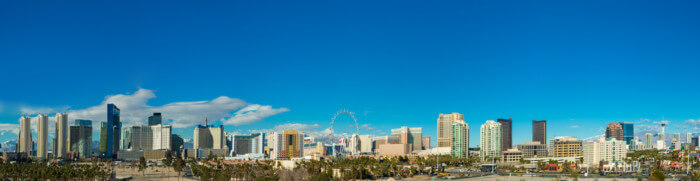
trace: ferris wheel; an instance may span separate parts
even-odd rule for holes
[[[341,115],[345,114],[349,115],[352,119],[354,123],[355,129],[355,133],[359,134],[359,125],[355,116],[355,113],[345,109],[341,110],[339,110],[333,117],[331,122],[330,129],[329,137],[334,137],[334,132],[335,132],[333,128],[335,120]]]

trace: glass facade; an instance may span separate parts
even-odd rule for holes
[[[101,141],[100,146],[105,148],[100,150],[104,157],[109,158],[113,158],[120,147],[121,129],[120,114],[120,110],[116,105],[112,104],[107,104],[107,124],[103,125],[104,133],[100,134],[105,138],[100,137]]]
[[[634,128],[633,123],[629,122],[622,122],[619,124],[621,124],[623,131],[623,139],[629,146],[631,143],[631,142],[634,138]]]
[[[161,113],[153,113],[153,115],[148,117],[148,125],[150,126],[162,124],[162,118]]]

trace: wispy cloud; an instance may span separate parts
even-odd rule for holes
[[[573,125],[571,126],[569,127],[571,128],[579,128],[579,125]]]
[[[698,120],[692,119],[688,119],[690,120],[686,120],[685,123],[686,124],[692,129],[696,130],[700,129],[700,119]]]
[[[650,119],[639,119],[641,120],[634,122],[638,124],[647,123],[651,121]]]
[[[14,134],[18,134],[20,127],[20,125],[18,124],[0,124],[0,132],[4,133],[3,134],[3,136],[5,132],[9,132]]]
[[[670,122],[667,120],[664,120],[660,121],[655,121],[652,123],[657,124],[664,124],[668,125]]]

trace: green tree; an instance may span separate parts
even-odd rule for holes
[[[139,171],[142,171],[142,175],[146,176],[145,175],[145,171],[146,167],[147,167],[145,158],[144,157],[140,157],[139,160]]]
[[[648,180],[653,181],[661,181],[665,180],[665,173],[661,170],[657,168],[654,168],[651,173],[650,178],[649,176]]]
[[[183,171],[186,166],[186,165],[185,161],[178,157],[177,157],[173,163],[173,168],[178,174],[178,181],[180,177],[180,173]]]

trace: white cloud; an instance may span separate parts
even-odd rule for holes
[[[571,128],[579,128],[579,125],[573,125],[571,126],[569,127]]]
[[[664,120],[662,121],[655,121],[652,123],[657,124],[664,124],[668,125],[669,123],[669,121],[668,120]]]
[[[635,123],[639,123],[637,124],[641,123],[646,123],[652,121],[649,119],[641,119]]]
[[[18,124],[0,124],[0,132],[10,132],[17,135],[18,134],[20,125]]]
[[[691,127],[693,128],[691,129],[696,129],[694,130],[700,129],[700,119],[698,120],[692,119],[688,119],[690,120],[686,120],[685,123]]]
[[[658,131],[660,130],[660,126],[656,125],[636,125],[635,128],[637,131]]]
[[[154,112],[161,112],[165,123],[171,120],[169,124],[177,128],[188,127],[204,123],[204,117],[207,116],[210,122],[221,120],[223,124],[230,125],[239,125],[248,124],[260,121],[270,116],[289,111],[287,108],[273,108],[272,106],[247,103],[244,100],[222,96],[216,98],[212,100],[185,102],[174,102],[159,106],[154,106],[148,105],[148,101],[156,97],[153,90],[145,89],[139,89],[131,94],[121,94],[105,96],[104,100],[99,104],[88,108],[67,111],[70,123],[77,119],[87,119],[93,121],[93,127],[99,127],[100,122],[106,121],[106,116],[107,104],[114,103],[120,110],[120,120],[124,126],[135,125],[142,125],[147,123],[147,118]],[[43,113],[56,111],[53,109],[23,108],[23,112]]]
[[[272,106],[266,105],[251,104],[235,112],[234,116],[227,119],[223,121],[225,125],[226,124],[238,125],[247,124],[253,123],[261,120],[267,117],[281,113],[289,111],[289,109],[285,108],[274,109]]]
[[[275,131],[294,130],[305,132],[313,132],[317,131],[318,128],[320,128],[320,125],[316,124],[310,124],[290,123],[285,123],[287,124],[283,124],[274,126],[273,130]]]
[[[27,115],[40,114],[44,114],[55,113],[56,111],[55,109],[47,107],[30,107],[24,106],[20,108],[20,112],[23,114]]]

